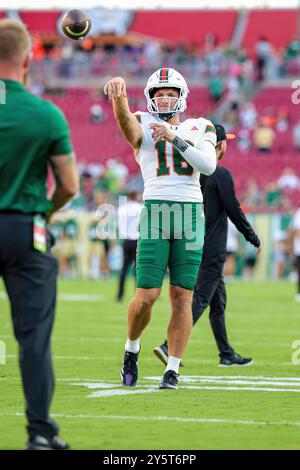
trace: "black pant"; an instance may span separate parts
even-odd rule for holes
[[[118,296],[118,300],[122,300],[124,293],[124,286],[127,273],[129,268],[131,264],[136,262],[136,260],[137,240],[124,240],[123,247],[123,263],[122,268],[120,272],[119,285]]]
[[[209,304],[210,306],[210,312],[209,316],[211,325],[218,349],[219,349],[220,357],[230,357],[234,354],[234,350],[230,345],[227,337],[225,321],[226,297],[226,289],[222,273],[223,267],[223,263],[218,263],[214,265],[204,266],[200,266],[196,283],[193,294],[192,308],[193,318],[193,324],[195,324],[201,316]]]
[[[52,436],[56,434],[58,430],[57,424],[49,418],[49,409],[54,389],[54,377],[51,358],[50,341],[54,318],[56,298],[56,280],[58,272],[57,262],[50,250],[50,240],[48,240],[48,253],[41,253],[33,249],[33,236],[32,232],[33,222],[33,215],[7,214],[0,213],[0,274],[3,278],[10,302],[14,333],[19,345],[19,359],[26,405],[26,414],[28,421],[27,428],[30,436],[37,434]]]

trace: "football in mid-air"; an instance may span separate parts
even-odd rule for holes
[[[61,28],[64,35],[71,39],[76,40],[81,40],[85,38],[88,34],[91,28],[91,21],[87,14],[80,10],[76,9],[72,9],[66,13],[63,17],[61,21]]]

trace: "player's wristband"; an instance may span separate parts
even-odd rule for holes
[[[172,143],[179,151],[183,152],[188,148],[188,144],[182,139],[180,137],[176,136],[172,142]]]

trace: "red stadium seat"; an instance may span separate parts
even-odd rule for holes
[[[55,11],[24,11],[20,13],[22,21],[26,24],[29,31],[34,34],[57,34],[57,21],[61,12]]]
[[[222,10],[206,11],[157,11],[137,12],[134,17],[133,22],[130,28],[130,32],[137,33],[155,38],[166,40],[174,44],[182,42],[186,44],[197,44],[203,46],[206,34],[214,34],[219,44],[230,42],[234,29],[237,18],[237,12],[233,10],[226,11]]]
[[[275,49],[281,49],[286,47],[290,41],[294,39],[297,35],[297,24],[298,10],[254,10],[249,13],[249,18],[243,41],[243,46],[251,50],[252,50],[257,40],[262,36],[269,40]]]

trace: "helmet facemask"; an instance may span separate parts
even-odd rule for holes
[[[179,88],[175,88],[179,93],[179,97],[173,96],[163,96],[153,97],[155,91],[163,89],[164,87],[159,88],[154,88],[149,90],[148,111],[155,114],[158,114],[159,117],[164,120],[167,121],[177,114],[177,113],[182,112],[183,106],[186,103],[182,103],[182,90]],[[166,110],[161,110],[159,104],[160,101],[166,103]]]

